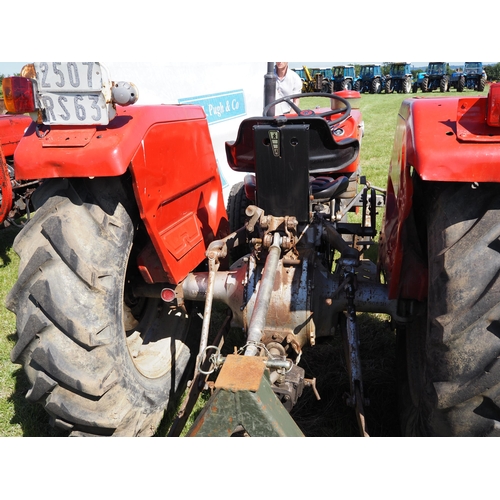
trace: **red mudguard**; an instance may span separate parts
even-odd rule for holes
[[[176,284],[205,259],[205,251],[211,241],[228,234],[228,225],[219,175],[205,115],[201,107],[188,105],[166,105],[162,106],[135,106],[118,109],[116,118],[107,126],[76,128],[57,127],[36,129],[35,124],[31,125],[16,151],[15,158],[16,177],[20,179],[70,177],[97,177],[120,176],[130,169],[139,210],[164,271],[152,272],[155,263],[151,252],[146,252],[146,260],[140,268],[147,282],[168,281]]]
[[[394,145],[390,166],[387,190],[386,209],[380,243],[379,263],[386,276],[389,286],[389,298],[402,298],[422,300],[427,294],[427,273],[425,268],[419,268],[417,262],[407,262],[402,241],[403,227],[412,207],[413,186],[411,180],[411,172],[413,168],[423,181],[462,182],[500,182],[500,126],[495,126],[495,108],[499,87],[492,84],[489,97],[445,98],[412,98],[404,101],[399,112]],[[402,267],[411,268],[411,272],[401,273]]]
[[[32,122],[30,118],[26,116],[8,115],[0,115],[0,146],[2,147],[5,158],[6,157],[12,156],[18,144],[25,132]]]

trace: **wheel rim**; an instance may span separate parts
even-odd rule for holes
[[[179,353],[184,344],[177,338],[173,338],[173,331],[183,331],[184,322],[186,317],[179,309],[174,309],[167,312],[165,305],[160,299],[142,298],[133,302],[126,300],[123,305],[123,324],[126,338],[126,342],[131,361],[139,373],[145,377],[151,379],[159,378],[167,374],[171,369],[173,363],[172,352]]]

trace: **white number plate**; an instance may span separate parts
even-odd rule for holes
[[[103,69],[99,63],[95,62],[37,62],[35,66],[37,80],[39,104],[43,112],[43,123],[54,125],[93,125],[98,124],[105,125],[109,123],[107,100],[104,92],[109,85],[106,73],[103,77]]]

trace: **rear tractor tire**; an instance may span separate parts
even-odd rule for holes
[[[30,222],[17,236],[13,247],[20,257],[19,276],[7,299],[7,307],[17,315],[17,342],[11,354],[12,361],[23,365],[30,384],[26,397],[29,401],[41,403],[50,416],[52,424],[67,430],[73,435],[122,436],[150,436],[154,434],[166,409],[176,403],[184,387],[195,349],[186,341],[192,339],[188,331],[195,323],[184,309],[170,307],[159,299],[135,298],[130,287],[138,277],[134,258],[148,240],[138,216],[130,184],[120,178],[102,179],[48,180],[35,194],[39,208]]]
[[[353,90],[353,86],[352,81],[351,79],[347,79],[342,82],[342,90],[350,91]]]
[[[429,92],[429,79],[428,77],[424,77],[421,84],[421,88],[422,92]]]
[[[388,94],[392,93],[393,89],[392,90],[391,83],[392,83],[391,79],[387,79],[385,83],[385,93]]]
[[[411,79],[410,77],[406,77],[403,82],[403,86],[402,87],[403,93],[407,94],[412,92],[412,84]]]
[[[409,435],[465,436],[500,436],[500,272],[500,198],[497,184],[480,184],[476,190],[466,183],[436,183],[427,185],[420,192],[420,199],[425,200],[427,218],[419,224],[422,241],[427,239],[428,280],[429,284],[427,301],[414,307],[417,312],[407,326],[405,332],[399,332],[401,365],[407,367],[400,381],[403,408],[402,415],[403,433]]]
[[[372,81],[371,86],[371,88],[370,93],[374,94],[378,94],[381,92],[382,88],[380,79],[376,78]]]
[[[443,76],[440,81],[440,91],[443,93],[448,91],[449,89],[449,80],[447,76]]]
[[[253,203],[246,197],[245,187],[243,182],[240,182],[232,186],[228,197],[227,210],[230,228],[230,232],[234,232],[243,227],[246,221],[246,216],[245,212],[247,207]],[[245,245],[236,247],[232,249],[231,254],[232,260],[235,261],[251,252],[248,244]]]

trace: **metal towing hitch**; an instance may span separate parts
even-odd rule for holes
[[[313,380],[306,380],[304,369],[298,366],[304,346],[315,344],[317,338],[338,330],[343,337],[350,389],[345,402],[355,410],[361,436],[368,436],[363,407],[369,403],[364,395],[356,316],[356,312],[383,312],[397,316],[395,303],[388,299],[385,287],[378,281],[374,264],[361,258],[361,252],[346,241],[332,223],[318,215],[298,233],[295,219],[269,216],[253,205],[245,209],[248,220],[245,227],[223,239],[212,243],[207,250],[208,272],[192,272],[176,291],[181,300],[206,301],[202,333],[195,378],[203,378],[202,386],[206,384],[207,376],[221,369],[214,384],[215,392],[188,435],[230,435],[238,429],[249,435],[301,435],[300,431],[288,413],[307,386],[312,387],[319,399]],[[246,332],[246,343],[238,352],[225,357],[220,356],[220,345],[208,345],[208,334],[213,302],[223,302],[231,311],[227,323]],[[218,271],[220,260],[245,241],[253,241],[252,252],[236,261],[228,271]],[[319,239],[337,253],[334,273],[330,272],[310,246]],[[199,392],[202,388],[192,386],[193,392]]]

